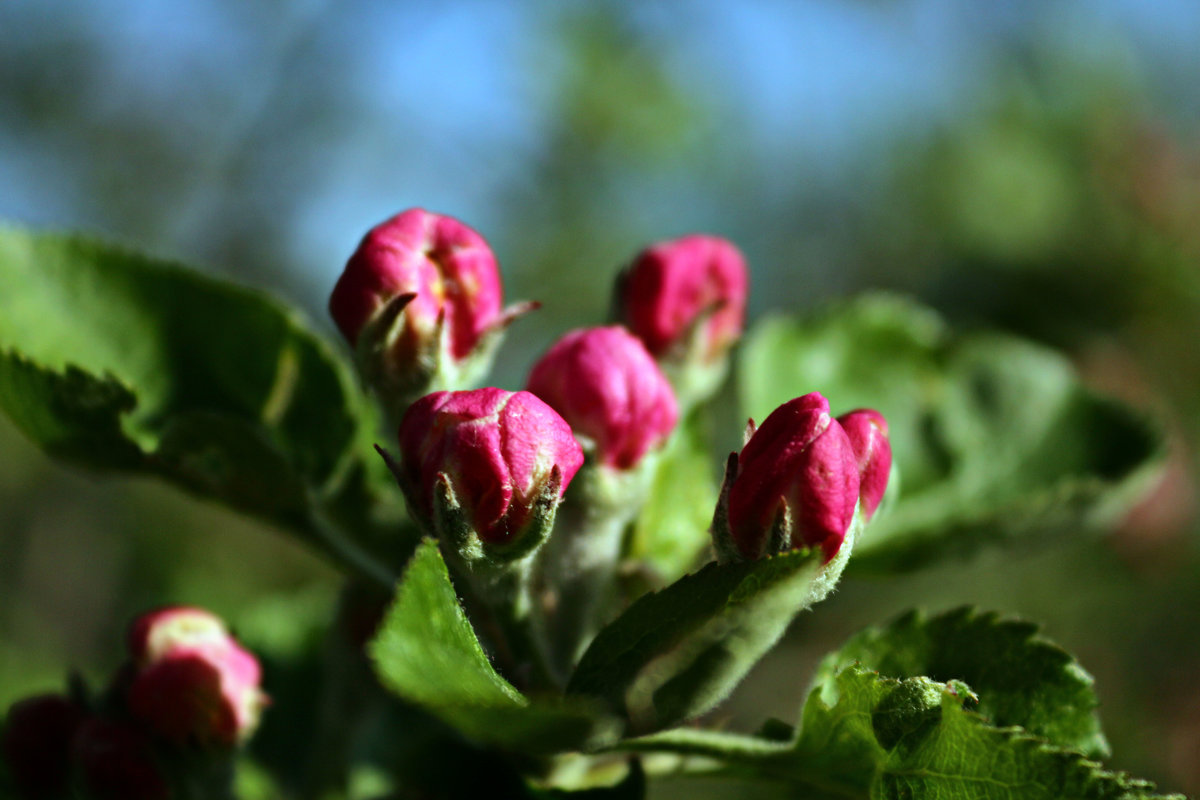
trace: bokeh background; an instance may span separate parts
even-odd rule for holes
[[[498,383],[517,387],[534,356],[565,328],[602,320],[615,270],[645,243],[699,230],[728,236],[744,250],[754,271],[750,314],[810,308],[861,290],[884,287],[918,296],[963,326],[1000,326],[1066,350],[1090,383],[1155,413],[1170,435],[1173,456],[1163,486],[1111,536],[1001,553],[897,578],[852,581],[799,623],[716,718],[739,730],[799,706],[815,658],[856,630],[918,604],[935,610],[967,602],[1035,618],[1096,676],[1115,766],[1158,781],[1163,788],[1200,795],[1200,593],[1195,458],[1200,439],[1200,9],[1193,0],[1038,0],[977,3],[946,0],[644,0],[639,2],[322,0],[0,0],[0,218],[16,224],[97,232],[284,296],[333,336],[323,299],[365,229],[414,204],[457,216],[483,232],[499,254],[511,298],[541,298],[544,310],[516,327],[499,363]],[[124,624],[137,609],[171,600],[203,604],[228,616],[251,644],[283,658],[321,634],[338,587],[335,572],[277,533],[148,481],[103,479],[58,467],[0,418],[0,709],[22,694],[59,686],[68,665],[97,678],[116,666]],[[697,788],[681,781],[659,788],[661,797]]]

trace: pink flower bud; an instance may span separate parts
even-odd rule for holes
[[[887,422],[879,412],[869,409],[858,409],[837,417],[837,421],[846,432],[854,452],[860,477],[860,503],[864,519],[869,519],[875,512],[886,490],[892,461]]]
[[[156,763],[149,740],[139,730],[126,724],[93,716],[81,724],[71,745],[71,758],[81,786],[91,800],[167,800],[172,794],[162,772]]]
[[[624,320],[632,332],[641,339],[651,353],[660,358],[686,343],[692,327],[706,314],[711,314],[703,323],[703,360],[712,361],[721,356],[741,336],[747,292],[747,272],[743,256],[731,242],[715,236],[692,235],[653,245],[642,252],[624,274],[618,292]]]
[[[673,430],[678,418],[677,402],[671,386],[641,342],[620,325],[577,330],[567,334],[548,350],[532,369],[527,388],[555,409],[570,425],[576,437],[593,446],[599,462],[616,469],[628,469],[636,465],[648,451],[661,446]]]
[[[248,737],[255,727],[267,698],[260,689],[261,671],[256,658],[238,644],[218,617],[199,608],[171,607],[141,616],[132,626],[128,640],[135,670],[128,692],[129,711],[157,734],[173,742],[232,746]]]
[[[470,391],[436,392],[420,399],[407,410],[399,429],[401,464],[398,476],[418,516],[432,519],[438,482],[444,476],[483,542],[503,545],[515,539],[530,523],[534,503],[556,472],[559,477],[559,498],[583,462],[583,455],[566,422],[551,407],[529,392],[508,392],[494,387]]]
[[[401,295],[415,295],[404,309],[402,330],[390,345],[392,358],[398,365],[412,365],[437,345],[439,322],[444,318],[453,359],[464,359],[475,347],[484,333],[501,315],[502,287],[495,258],[487,242],[477,232],[453,218],[412,208],[389,219],[368,232],[348,262],[330,297],[329,310],[346,339],[355,347],[362,332],[384,306]]]
[[[782,520],[784,530],[790,530],[790,542],[778,542],[782,549],[821,546],[827,562],[836,555],[852,521],[859,492],[858,468],[851,442],[836,420],[831,418],[826,398],[815,392],[787,402],[771,413],[746,444],[737,458],[737,470],[728,491],[728,524],[734,544],[745,558],[758,558],[769,545],[768,539]]]
[[[63,796],[68,788],[68,778],[70,743],[77,729],[84,719],[86,713],[77,704],[60,695],[47,694],[24,698],[11,706],[5,722],[2,749],[11,777],[20,797],[38,800]]]

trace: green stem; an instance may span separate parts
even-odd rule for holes
[[[443,554],[452,570],[459,578],[458,584],[464,595],[463,600],[473,624],[493,645],[495,658],[502,667],[501,672],[520,689],[558,690],[563,687],[551,668],[544,633],[535,613],[531,583],[532,561],[529,557],[496,565],[485,565],[480,562],[467,563],[451,548],[443,548]]]
[[[527,678],[530,686],[541,689],[561,689],[562,685],[556,677],[551,665],[546,640],[538,618],[533,614],[534,606],[531,584],[532,558],[526,558],[516,564],[500,581],[505,585],[493,605],[499,624],[519,660],[529,671]]]
[[[646,482],[654,473],[648,468],[621,473],[589,462],[577,475],[572,490],[559,508],[554,531],[539,555],[535,585],[546,602],[547,617],[543,619],[554,671],[564,681],[587,646],[612,613],[619,596],[617,575],[625,531],[643,505]]]

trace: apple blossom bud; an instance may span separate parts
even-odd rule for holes
[[[413,403],[401,421],[399,433],[400,465],[389,461],[414,513],[424,524],[458,543],[472,535],[495,551],[517,546],[536,527],[539,541],[548,533],[559,499],[583,462],[583,454],[567,423],[549,406],[530,392],[485,388],[471,391],[435,392]],[[443,530],[448,524],[456,530]]]
[[[6,717],[1,750],[19,797],[40,800],[44,798],[57,798],[65,795],[68,786],[70,742],[85,717],[85,712],[79,705],[60,695],[44,694],[21,699],[12,705]]]
[[[887,422],[879,412],[869,409],[858,409],[839,416],[837,420],[847,434],[856,458],[860,481],[860,504],[864,519],[868,519],[874,514],[887,488],[892,459]]]
[[[238,644],[218,617],[200,608],[172,607],[145,614],[133,623],[128,641],[135,668],[128,690],[129,711],[158,735],[178,744],[192,743],[230,747],[246,739],[254,730],[267,698],[260,689],[261,671],[256,658]]]
[[[854,518],[859,489],[858,466],[850,440],[838,422],[830,416],[827,400],[816,392],[786,402],[770,414],[749,439],[740,454],[730,460],[733,476],[727,475],[724,496],[713,526],[719,549],[735,548],[740,557],[751,559],[789,549],[820,546],[828,563],[838,552]]]
[[[551,347],[532,369],[526,388],[561,414],[585,449],[594,452],[599,462],[612,469],[625,470],[635,467],[647,452],[661,446],[673,430],[678,419],[678,407],[670,384],[641,342],[620,325],[576,330],[567,334]]]
[[[747,272],[743,256],[731,242],[715,236],[690,235],[675,240],[658,243],[641,252],[621,278],[618,288],[618,299],[623,320],[634,334],[641,338],[650,352],[660,359],[698,345],[700,360],[710,363],[721,357],[741,337],[747,292]],[[689,341],[694,335],[700,340],[696,343]]]
[[[527,305],[501,311],[502,287],[496,260],[484,237],[454,218],[411,208],[370,229],[349,260],[330,297],[329,311],[346,339],[356,350],[360,372],[399,416],[410,401],[434,388],[462,388],[486,367],[503,328],[531,307]]]
[[[443,313],[450,335],[451,353],[460,359],[472,350],[489,324],[499,315],[501,306],[501,285],[496,261],[487,243],[478,233],[454,218],[411,208],[387,220],[368,232],[350,259],[330,298],[330,311],[343,334],[352,345],[383,306],[401,294],[416,294],[406,307],[404,326],[394,346],[399,357],[414,357],[426,340],[435,335]]]
[[[128,724],[94,716],[81,724],[71,744],[71,760],[80,785],[90,800],[166,800],[171,797],[171,791],[154,757],[150,741],[142,732]]]

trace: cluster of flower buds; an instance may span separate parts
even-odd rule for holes
[[[329,309],[357,353],[360,370],[399,420],[399,457],[380,450],[405,494],[412,517],[444,543],[453,562],[486,585],[524,594],[554,618],[543,630],[555,643],[551,671],[563,672],[601,622],[612,597],[624,536],[655,476],[649,466],[688,410],[712,395],[727,372],[729,352],[742,335],[747,292],[746,261],[734,245],[718,236],[690,235],[643,250],[619,276],[615,296],[616,325],[575,330],[564,335],[533,366],[524,392],[494,388],[465,390],[465,375],[479,376],[500,333],[515,312],[501,312],[501,289],[495,258],[479,234],[449,218],[411,209],[370,230],[335,287]],[[729,462],[712,530],[719,559],[744,561],[795,548],[820,548],[827,564],[838,555],[854,526],[874,514],[887,486],[891,457],[885,420],[875,411],[858,410],[834,420],[824,398],[816,393],[795,399],[774,411]],[[508,620],[523,618],[516,602],[509,602]],[[543,547],[557,518],[562,529]],[[493,591],[484,603],[508,603]]]
[[[331,295],[329,307],[333,319],[356,352],[358,367],[366,382],[375,389],[396,420],[413,400],[431,391],[469,387],[485,373],[506,326],[534,306],[526,303],[502,310],[502,287],[495,257],[483,236],[454,218],[411,208],[370,229],[348,262]]]
[[[664,368],[686,408],[696,404],[712,394],[726,374],[727,353],[742,335],[748,284],[745,260],[739,250],[724,238],[706,235],[692,235],[651,245],[639,254],[617,281],[616,304],[620,320],[638,337]]]
[[[69,697],[55,694],[38,695],[16,702],[9,710],[4,726],[3,753],[18,798],[33,800],[80,797],[96,800],[164,800],[172,796],[171,784],[180,758],[228,759],[253,730],[264,703],[258,661],[235,641],[219,618],[198,608],[176,607],[148,613],[136,619],[129,633],[129,659],[104,695],[92,702],[79,687]]]
[[[462,540],[465,523],[450,524],[452,516],[470,522],[477,541],[498,551],[545,527],[545,487],[553,470],[540,467],[548,452],[560,456],[561,428],[548,427],[544,442],[530,432],[535,420],[549,419],[541,410],[524,420],[528,400],[519,398],[506,418],[498,413],[508,395],[495,388],[471,395],[444,393],[465,388],[485,371],[503,328],[529,305],[501,310],[502,289],[495,257],[483,237],[457,219],[411,208],[370,229],[348,262],[330,297],[330,313],[356,352],[359,369],[367,383],[374,387],[395,419],[402,419],[400,458],[391,464],[415,514],[429,529],[455,527],[452,538]],[[625,325],[576,331],[561,339],[534,368],[527,388],[565,418],[575,437],[604,469],[627,472],[664,444],[682,412],[676,393],[685,390],[689,405],[711,391],[712,378],[724,375],[727,352],[742,333],[747,282],[744,259],[732,244],[718,237],[695,235],[652,246],[639,255],[618,281],[619,314]],[[486,453],[487,443],[503,441],[528,443],[533,455]],[[574,472],[569,457],[559,465],[557,493],[560,497]],[[447,433],[450,419],[463,421],[471,436]],[[490,428],[483,420],[495,420],[494,435],[475,433]],[[515,440],[507,435],[510,428],[521,432]]]
[[[811,393],[785,403],[770,414],[757,429],[750,423],[742,452],[730,456],[712,531],[718,556],[724,560],[754,559],[795,548],[821,548],[827,563],[841,551],[857,513],[864,522],[874,514],[886,490],[891,466],[891,452],[885,419],[876,411],[860,409],[833,419],[826,399],[818,393]]]

